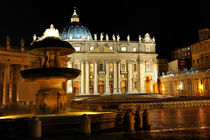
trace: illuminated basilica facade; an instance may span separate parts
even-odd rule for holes
[[[108,34],[99,34],[101,35],[94,34],[93,37],[88,28],[81,25],[79,17],[75,9],[72,16],[70,25],[63,29],[60,33],[60,38],[66,41],[70,42],[77,52],[71,55],[70,54],[71,59],[67,63],[68,68],[77,68],[81,70],[81,75],[77,79],[71,80],[67,82],[67,93],[74,93],[77,95],[100,95],[121,94],[144,93],[157,93],[157,80],[158,76],[157,65],[157,59],[155,39],[150,37],[148,33],[143,37],[139,36],[138,41],[130,41],[130,36],[128,35],[126,41],[121,41],[119,35],[112,35],[110,38]]]

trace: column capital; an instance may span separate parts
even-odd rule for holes
[[[135,61],[134,60],[129,59],[125,61],[127,62],[125,63],[131,64]]]
[[[84,60],[80,60],[80,63],[84,63],[86,61]]]
[[[106,64],[110,62],[110,60],[105,60]]]
[[[153,59],[152,62],[153,64],[157,64],[157,59]]]
[[[101,60],[96,59],[93,60],[94,63],[97,63]]]
[[[116,59],[111,60],[114,62],[112,63],[117,63],[119,61]]]
[[[141,64],[143,64],[147,61],[143,59],[142,59],[138,59],[138,62]]]
[[[89,60],[84,60],[87,65],[89,62]]]

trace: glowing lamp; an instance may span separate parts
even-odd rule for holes
[[[182,90],[183,86],[182,82],[180,80],[179,85],[179,89]]]
[[[203,83],[199,84],[199,88],[202,92],[203,90],[203,84],[201,84]]]

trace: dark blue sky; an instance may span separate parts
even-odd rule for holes
[[[110,34],[120,34],[122,40],[126,40],[126,36],[130,34],[132,40],[138,40],[138,35],[143,35],[148,32],[151,36],[155,36],[157,44],[157,51],[160,56],[166,56],[175,48],[179,48],[193,43],[198,41],[198,29],[206,27],[210,27],[209,17],[210,13],[208,7],[207,1],[200,1],[198,2],[190,1],[186,3],[175,1],[171,1],[168,3],[155,3],[151,1],[146,2],[138,0],[120,0],[122,1],[114,0],[86,0],[60,1],[38,1],[18,2],[14,3],[15,1],[0,2],[1,7],[0,10],[0,41],[3,45],[6,35],[11,36],[11,41],[16,45],[22,36],[29,44],[32,39],[33,34],[41,36],[45,29],[48,28],[52,22],[56,28],[61,29],[68,25],[71,16],[73,11],[73,7],[77,6],[79,16],[82,24],[88,27],[92,34],[96,33],[100,34],[102,32]]]

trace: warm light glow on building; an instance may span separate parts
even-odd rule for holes
[[[71,22],[79,22],[79,18],[71,18]]]
[[[180,80],[178,89],[181,90],[182,90],[183,86],[182,82]]]
[[[148,80],[152,80],[152,76],[151,75],[147,73],[146,79]]]
[[[163,85],[161,89],[163,91],[165,91],[165,87]]]
[[[199,86],[199,88],[202,92],[203,90],[203,84],[200,83]]]

